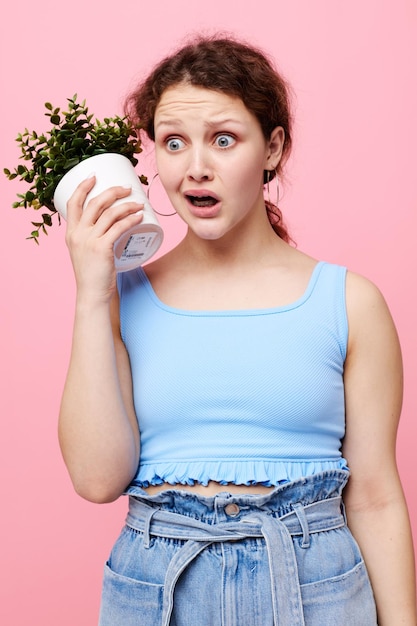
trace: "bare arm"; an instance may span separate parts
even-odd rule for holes
[[[345,492],[345,500],[348,523],[361,548],[368,569],[376,600],[379,626],[416,626],[415,573],[413,548],[408,513],[397,469],[395,452],[397,430],[402,401],[402,362],[397,334],[385,301],[375,286],[359,276],[349,274],[347,282],[347,302],[349,321],[349,345],[345,371],[346,415],[346,434],[342,451],[351,469],[351,477]]]
[[[67,243],[71,254],[77,285],[77,293],[71,357],[62,399],[59,421],[59,439],[64,459],[76,490],[82,497],[95,502],[108,502],[118,498],[134,475],[137,468],[139,456],[139,433],[133,405],[131,376],[128,356],[120,336],[118,306],[113,255],[113,243],[122,232],[142,218],[132,213],[138,210],[138,204],[126,203],[114,208],[108,208],[115,199],[128,195],[129,190],[114,188],[91,201],[83,213],[81,208],[86,195],[93,185],[95,180],[88,180],[81,184],[68,205]]]

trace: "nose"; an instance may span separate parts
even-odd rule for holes
[[[210,161],[209,156],[203,148],[195,147],[190,153],[190,157],[187,170],[187,179],[199,182],[212,179],[213,175],[213,170]]]

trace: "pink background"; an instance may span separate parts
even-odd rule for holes
[[[295,146],[282,208],[299,247],[316,257],[348,266],[375,281],[384,293],[397,324],[405,361],[405,403],[398,444],[399,464],[417,537],[417,497],[413,461],[417,433],[416,334],[417,305],[415,295],[417,207],[416,166],[417,127],[416,116],[417,5],[415,0],[266,0],[262,1],[212,0],[207,4],[189,0],[145,3],[138,0],[109,3],[96,0],[60,3],[50,0],[20,1],[3,8],[1,24],[1,167],[14,167],[19,156],[14,136],[25,128],[40,130],[48,128],[42,104],[47,100],[60,107],[76,91],[99,117],[119,113],[127,88],[190,31],[231,30],[271,52],[297,92]],[[1,301],[1,527],[0,622],[6,626],[87,626],[96,624],[103,562],[123,521],[126,503],[123,498],[111,505],[93,505],[75,496],[60,456],[56,432],[59,403],[69,354],[75,285],[64,242],[64,227],[54,228],[38,247],[24,238],[30,233],[30,213],[9,208],[23,184],[8,182],[1,173],[2,234],[1,259],[4,292]],[[165,249],[181,236],[181,226],[175,217],[161,221],[166,231]],[[143,158],[138,170],[153,174],[152,157]]]

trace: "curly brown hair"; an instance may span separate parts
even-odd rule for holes
[[[281,125],[285,134],[282,157],[276,171],[264,171],[264,183],[269,182],[276,175],[281,175],[284,165],[290,154],[292,143],[292,120],[290,100],[290,88],[287,82],[275,68],[272,62],[263,51],[248,44],[230,37],[231,36],[199,36],[176,52],[160,61],[146,79],[128,95],[125,104],[125,113],[137,128],[144,130],[149,138],[154,142],[154,119],[156,109],[162,95],[168,88],[183,83],[218,91],[241,99],[247,108],[258,120],[265,138],[269,139],[274,128]],[[270,222],[276,233],[286,241],[292,241],[283,222],[280,209],[269,201],[265,202]]]

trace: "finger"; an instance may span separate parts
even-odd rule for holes
[[[131,193],[132,189],[131,186],[114,186],[107,189],[96,196],[90,199],[87,205],[84,209],[83,216],[83,221],[90,225],[95,223],[103,213],[106,210],[114,204],[117,200],[121,200],[128,197]]]
[[[89,226],[96,237],[101,237],[107,233],[116,223],[122,223],[122,227],[125,231],[129,227],[123,226],[123,222],[128,218],[137,215],[136,224],[143,220],[143,205],[136,202],[124,202],[114,206],[114,205],[104,210],[93,225]]]
[[[142,221],[143,217],[143,210],[126,215],[123,219],[116,220],[101,237],[102,241],[106,241],[108,245],[110,245],[112,249],[114,244],[120,236],[127,232],[131,228],[137,225]]]
[[[82,216],[83,210],[83,206],[88,194],[93,188],[96,182],[96,178],[94,174],[92,174],[79,184],[67,202],[67,214],[66,218],[70,225],[73,221],[78,222]]]

